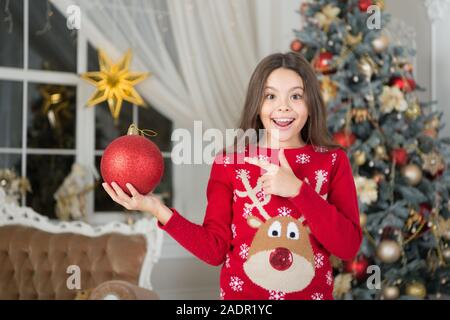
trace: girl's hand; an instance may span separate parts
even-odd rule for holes
[[[303,182],[296,177],[284,155],[284,150],[280,148],[279,155],[280,166],[254,158],[245,157],[244,160],[249,163],[253,164],[267,171],[261,178],[263,184],[262,186],[264,193],[268,194],[277,195],[283,197],[292,197],[298,195]]]
[[[126,185],[132,196],[128,196],[115,182],[111,182],[111,186],[106,183],[101,183],[105,190],[114,201],[124,207],[128,210],[134,210],[146,212],[150,213],[158,219],[163,226],[169,220],[173,213],[168,207],[164,205],[162,201],[151,193],[144,195],[140,194],[129,182]]]

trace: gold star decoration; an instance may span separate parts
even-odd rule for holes
[[[148,77],[150,73],[144,72],[133,72],[129,71],[132,52],[128,50],[118,63],[114,64],[101,48],[98,52],[100,71],[83,73],[80,77],[98,87],[96,91],[88,102],[88,106],[93,106],[105,101],[107,101],[112,116],[117,122],[122,106],[123,100],[139,106],[144,106],[144,101],[134,88],[134,86]]]

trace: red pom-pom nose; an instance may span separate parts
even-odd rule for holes
[[[292,265],[293,261],[293,256],[290,250],[289,250],[285,248],[279,247],[275,249],[270,253],[269,261],[272,267],[278,271],[282,271],[286,270]]]

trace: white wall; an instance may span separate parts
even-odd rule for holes
[[[436,98],[438,101],[438,109],[444,112],[443,122],[447,124],[442,133],[442,136],[450,136],[450,39],[450,9],[445,10],[444,18],[436,24],[436,57],[434,62],[436,70]]]

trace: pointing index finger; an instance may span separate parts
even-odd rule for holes
[[[270,173],[275,173],[279,168],[278,166],[267,161],[264,161],[257,158],[244,157],[244,161],[257,166],[269,172]]]

